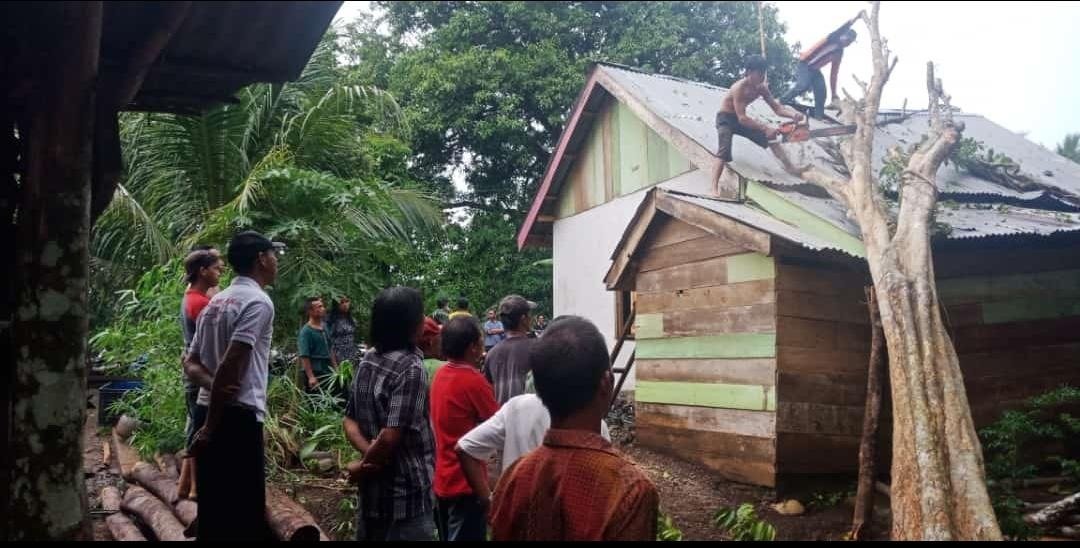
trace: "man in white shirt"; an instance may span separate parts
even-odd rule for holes
[[[490,504],[491,491],[487,471],[487,463],[492,457],[501,452],[500,474],[509,468],[517,459],[541,445],[551,422],[549,411],[532,391],[531,371],[526,380],[526,393],[511,398],[490,418],[458,440],[456,448],[460,463],[470,486],[485,507]],[[610,441],[609,429],[605,422],[601,420],[601,434],[605,440]],[[551,324],[558,322],[558,317]]]
[[[237,275],[228,288],[214,296],[199,317],[194,337],[188,350],[185,370],[201,388],[198,403],[208,406],[206,422],[196,435],[190,452],[196,459],[196,479],[199,496],[198,540],[266,540],[265,503],[265,458],[263,446],[263,421],[265,416],[269,356],[274,315],[273,303],[263,288],[276,280],[278,262],[277,255],[284,246],[254,232],[243,232],[233,237],[226,256]]]

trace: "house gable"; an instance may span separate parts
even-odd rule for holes
[[[608,99],[601,108],[588,132],[577,155],[572,159],[568,173],[557,198],[556,218],[561,219],[577,214],[621,196],[629,194],[689,171],[695,167],[674,146],[650,128],[624,104],[615,99]]]

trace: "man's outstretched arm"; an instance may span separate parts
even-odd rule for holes
[[[802,114],[795,110],[782,104],[778,101],[767,91],[762,95],[765,101],[777,115],[797,121],[801,121],[804,117]],[[735,108],[739,108],[737,104]]]

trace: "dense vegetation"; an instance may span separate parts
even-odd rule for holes
[[[380,288],[399,283],[422,289],[430,309],[437,297],[467,296],[479,312],[513,291],[530,297],[550,314],[552,285],[548,250],[517,251],[514,236],[590,62],[609,61],[725,85],[735,80],[741,56],[760,49],[756,9],[748,2],[379,2],[379,19],[366,14],[327,33],[299,80],[281,85],[253,85],[239,93],[235,101],[196,116],[130,113],[121,120],[125,173],[111,206],[95,226],[92,245],[92,347],[113,368],[143,378],[146,388],[125,398],[121,407],[146,423],[135,442],[144,453],[180,448],[184,421],[179,356],[182,344],[178,323],[183,257],[196,243],[223,247],[236,230],[253,228],[289,245],[271,294],[276,306],[274,353],[277,357],[268,424],[268,452],[274,465],[284,469],[315,449],[348,452],[340,431],[340,402],[307,398],[294,386],[290,354],[301,319],[300,306],[306,296],[352,297],[362,339],[370,300]],[[769,56],[777,62],[770,78],[781,86],[791,74],[792,55],[773,7],[766,6],[763,18]]]

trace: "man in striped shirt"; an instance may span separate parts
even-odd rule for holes
[[[803,53],[797,66],[795,84],[781,99],[782,103],[791,104],[796,97],[812,89],[814,97],[813,117],[821,120],[824,116],[826,92],[824,77],[820,69],[831,64],[830,87],[833,105],[838,102],[837,79],[844,49],[855,41],[856,33],[851,27],[858,17],[850,20]]]

